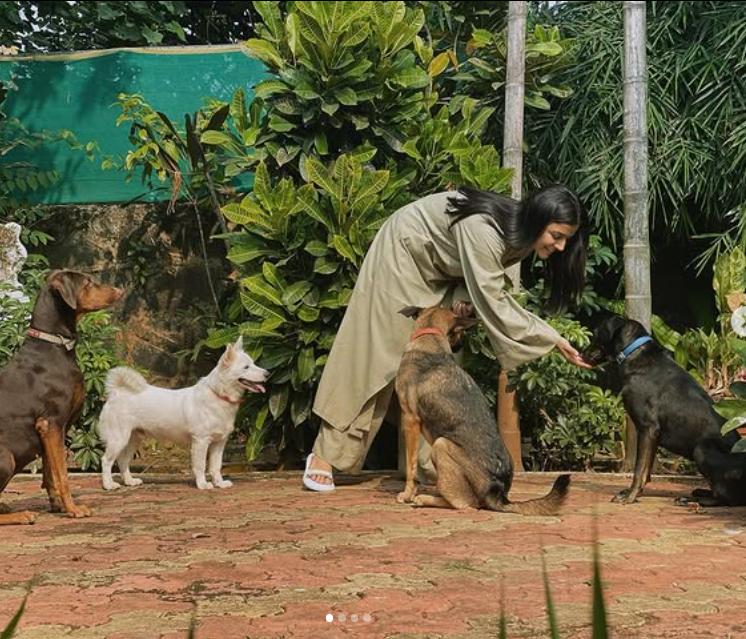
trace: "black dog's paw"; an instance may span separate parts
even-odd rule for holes
[[[712,490],[700,488],[696,488],[691,492],[691,497],[695,499],[704,498],[713,498],[714,496]]]
[[[614,503],[629,504],[634,503],[637,499],[638,492],[631,489],[626,489],[621,491],[610,500]]]

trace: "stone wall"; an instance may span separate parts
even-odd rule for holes
[[[125,297],[113,311],[115,321],[122,329],[120,336],[126,360],[151,372],[150,380],[163,386],[181,386],[206,373],[217,354],[205,349],[196,365],[179,354],[195,346],[217,314],[206,270],[207,263],[218,295],[225,289],[230,267],[221,242],[209,239],[211,220],[203,220],[209,258],[205,260],[194,221],[194,212],[184,211],[166,215],[161,205],[134,204],[130,205],[83,205],[48,207],[51,214],[49,230],[56,240],[43,251],[53,268],[72,268],[88,272],[104,283],[113,283],[126,289]]]

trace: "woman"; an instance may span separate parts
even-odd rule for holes
[[[581,367],[588,367],[574,347],[542,319],[522,308],[509,294],[504,270],[534,252],[547,262],[548,311],[557,313],[577,299],[583,290],[586,246],[582,225],[582,208],[575,194],[561,186],[551,186],[535,192],[522,203],[494,193],[467,188],[428,196],[399,209],[386,221],[375,238],[364,261],[346,313],[336,337],[318,389],[313,409],[323,422],[303,476],[304,485],[314,491],[334,490],[332,468],[353,473],[361,470],[367,451],[385,416],[394,388],[394,381],[399,363],[412,329],[412,321],[398,312],[407,307],[427,307],[451,302],[458,313],[475,311],[485,328],[501,366],[507,371],[557,348],[566,360]],[[465,286],[471,304],[467,304],[456,288]]]

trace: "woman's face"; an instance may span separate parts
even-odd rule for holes
[[[578,230],[578,226],[565,223],[550,223],[545,229],[541,236],[534,242],[533,248],[539,258],[546,259],[555,252],[564,250],[568,239],[572,237]]]

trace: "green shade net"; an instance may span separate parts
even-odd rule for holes
[[[128,141],[129,123],[115,125],[122,108],[114,104],[120,93],[139,93],[156,110],[163,112],[183,130],[184,113],[194,113],[209,97],[228,102],[236,89],[242,85],[250,102],[253,93],[252,88],[265,77],[264,66],[241,52],[239,45],[225,46],[110,50],[59,55],[0,57],[0,80],[12,80],[19,89],[10,91],[5,106],[6,113],[21,120],[32,131],[70,129],[82,143],[99,142],[102,155],[124,155],[133,148]],[[25,195],[33,202],[48,204],[126,202],[131,200],[156,201],[168,199],[171,193],[168,188],[151,191],[140,181],[139,174],[128,183],[124,171],[101,170],[101,156],[91,162],[82,151],[74,151],[62,142],[34,150],[17,153],[6,159],[28,161],[43,171],[57,171],[61,179],[50,187]]]

